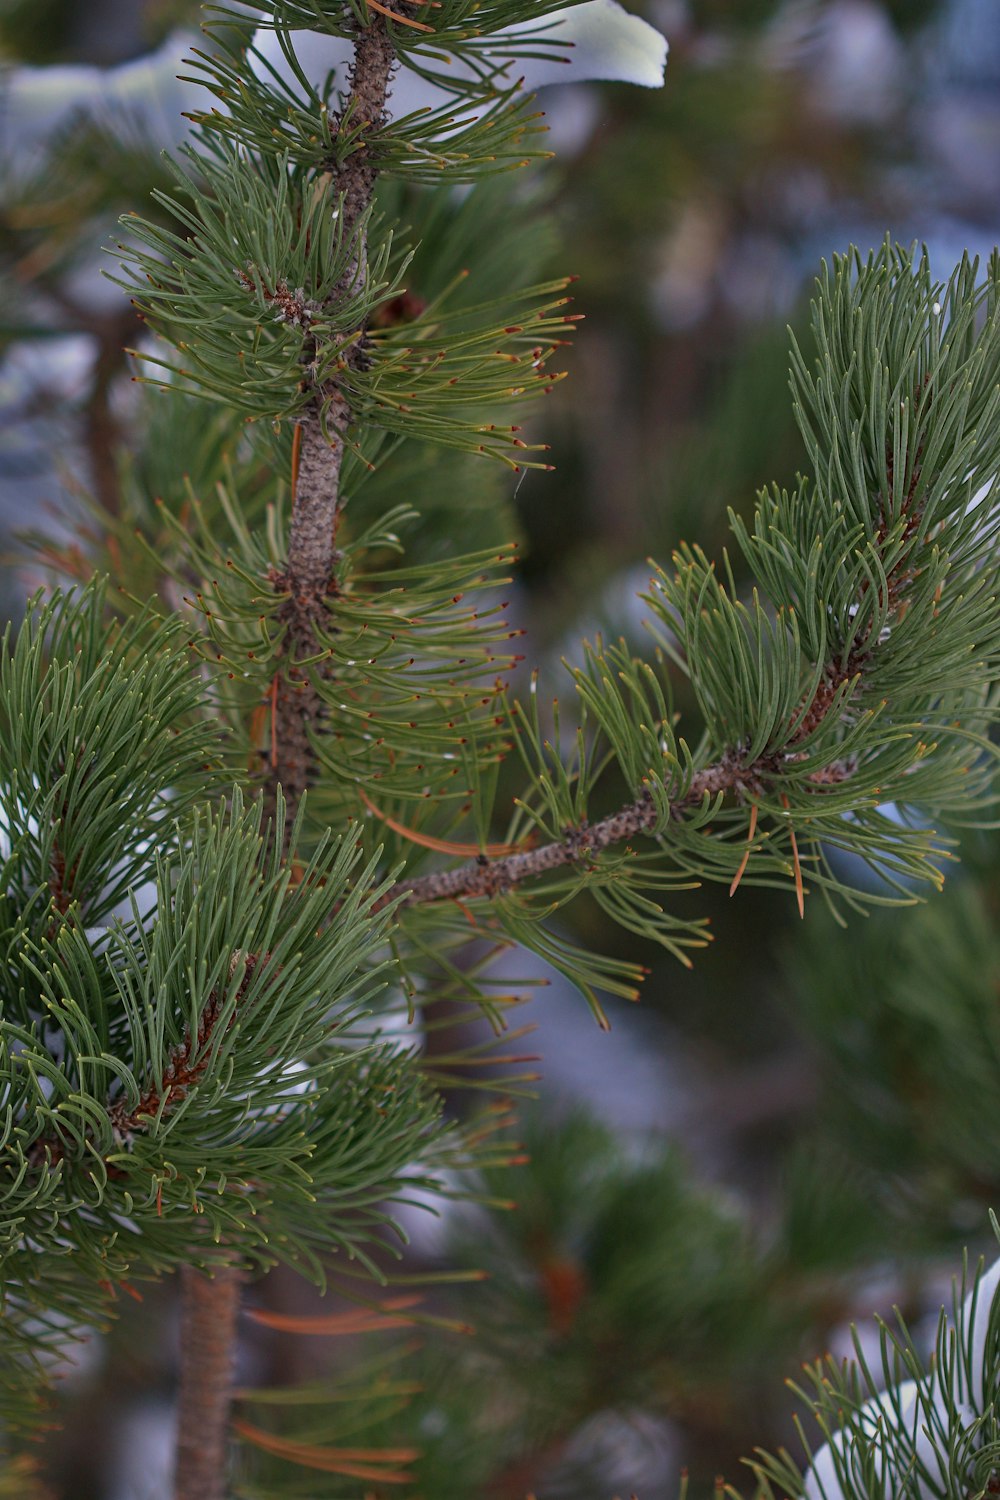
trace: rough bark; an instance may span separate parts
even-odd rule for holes
[[[542,874],[589,858],[611,846],[652,830],[660,817],[652,795],[646,794],[597,822],[567,829],[562,840],[496,858],[483,856],[447,870],[397,882],[384,897],[382,905],[399,897],[401,907],[445,899],[470,899],[495,896]],[[701,803],[704,796],[737,789],[752,789],[760,778],[757,767],[741,768],[735,759],[724,759],[694,775],[685,796],[672,809],[678,814]]]
[[[272,585],[288,594],[280,615],[286,627],[283,670],[279,670],[273,705],[272,755],[266,786],[266,804],[273,810],[279,785],[288,806],[290,827],[315,763],[310,739],[322,716],[322,700],[318,685],[324,675],[322,663],[307,667],[299,664],[322,653],[321,629],[325,618],[327,598],[335,587],[336,535],[341,505],[342,436],[352,420],[351,407],[335,386],[315,390],[309,409],[299,418],[298,458],[286,568],[272,578]],[[363,121],[378,125],[383,117],[394,52],[383,18],[376,16],[357,40],[351,78],[351,94],[344,114],[353,128]],[[345,237],[352,235],[370,203],[376,174],[363,147],[353,152],[339,172],[331,174],[331,200],[341,196]],[[313,353],[307,337],[303,353],[303,368],[308,371]],[[363,334],[347,360],[363,358]],[[365,246],[358,246],[364,276]],[[355,282],[356,265],[347,279]]]

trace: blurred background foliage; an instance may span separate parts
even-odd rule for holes
[[[408,1491],[435,1500],[675,1495],[682,1465],[705,1495],[718,1472],[746,1493],[753,1485],[740,1456],[793,1438],[783,1381],[825,1350],[850,1353],[849,1322],[896,1304],[928,1344],[963,1244],[991,1253],[987,1208],[1000,1208],[1000,1151],[989,1127],[1000,1112],[1000,955],[996,834],[972,835],[938,900],[837,925],[813,902],[799,925],[792,902],[758,890],[697,892],[717,938],[689,973],[632,944],[593,907],[583,909],[595,945],[650,965],[640,1009],[611,1003],[612,1034],[598,1034],[579,995],[514,953],[508,982],[528,981],[522,1015],[537,1030],[517,1046],[540,1058],[536,1101],[523,1104],[524,1165],[480,1186],[483,1198],[517,1204],[409,1214],[409,1275],[483,1271],[489,1278],[422,1285],[418,1324],[367,1337],[308,1335],[306,1319],[330,1308],[284,1275],[268,1278],[241,1350],[245,1427],[294,1437],[303,1451],[359,1442],[400,1454],[391,1480],[306,1468],[298,1490],[259,1440],[245,1449],[241,1494],[332,1496]],[[391,501],[413,498],[428,514],[420,545],[431,558],[455,533],[522,542],[514,608],[546,688],[559,691],[560,659],[596,630],[640,639],[647,561],[690,539],[717,557],[726,543],[728,508],[746,514],[760,485],[790,482],[804,458],[787,397],[787,324],[800,333],[818,260],[850,242],[924,241],[942,278],[965,246],[983,253],[999,238],[1000,10],[989,0],[652,0],[644,11],[671,39],[663,92],[579,84],[543,98],[558,159],[522,184],[516,207],[499,195],[474,219],[438,212],[413,271],[413,295],[426,295],[443,256],[487,274],[576,272],[581,332],[534,434],[552,444],[555,473],[517,475],[458,456],[435,457],[431,484],[421,455],[401,451],[371,477],[357,463],[348,486],[357,526]],[[4,602],[11,613],[39,577],[107,568],[139,598],[166,587],[173,543],[155,502],[183,518],[225,477],[259,518],[283,498],[260,439],[229,416],[134,386],[123,348],[142,336],[124,295],[97,275],[118,214],[141,206],[165,175],[157,151],[180,137],[173,99],[142,88],[145,106],[110,116],[62,115],[54,151],[40,152],[22,109],[33,66],[120,68],[160,47],[181,54],[200,14],[192,0],[0,0],[0,515],[7,532]],[[57,1435],[39,1457],[39,1493],[82,1500],[158,1500],[164,1493],[177,1336],[170,1288],[152,1288],[108,1333],[68,1351]],[[315,1399],[287,1407],[284,1389],[295,1378]],[[46,74],[60,98],[82,74]]]

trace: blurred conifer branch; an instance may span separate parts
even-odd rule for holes
[[[127,514],[106,519],[108,561],[132,597],[90,582],[87,555],[71,559],[84,588],[38,601],[5,662],[0,728],[1,906],[8,960],[2,1068],[8,1108],[4,1282],[10,1421],[35,1421],[52,1353],[71,1334],[107,1321],[116,1291],[179,1268],[187,1284],[177,1496],[222,1495],[240,1282],[279,1260],[325,1284],[329,1257],[379,1288],[400,1235],[391,1207],[417,1191],[446,1198],[458,1173],[487,1204],[502,1196],[490,1174],[521,1154],[503,1106],[451,1121],[442,1094],[484,1061],[478,1041],[422,1058],[391,1026],[481,1008],[502,1033],[511,1000],[493,992],[488,959],[516,943],[570,976],[601,1018],[600,993],[634,994],[642,966],[573,945],[558,913],[585,891],[626,931],[659,943],[683,962],[708,939],[704,921],[669,903],[703,881],[759,883],[852,905],[913,899],[913,881],[939,885],[952,829],[993,813],[999,608],[995,591],[995,491],[1000,462],[1000,259],[963,264],[941,284],[922,257],[894,246],[834,260],[817,285],[812,357],[792,348],[793,399],[813,473],[792,491],[769,490],[733,535],[758,587],[742,598],[731,566],[682,545],[645,595],[655,644],[646,657],[596,639],[572,674],[574,711],[511,695],[517,636],[503,597],[517,553],[466,497],[491,458],[509,470],[549,466],[512,416],[560,377],[548,365],[575,325],[564,278],[537,276],[531,252],[502,261],[530,212],[496,177],[533,156],[536,119],[516,69],[568,53],[554,3],[279,0],[248,48],[224,17],[191,66],[214,98],[155,196],[158,215],[124,220],[124,281],[156,342],[137,349],[144,380],[164,386],[162,431],[197,475],[156,512],[140,475],[131,488],[148,535],[137,548]],[[355,1419],[326,1414],[301,1426],[239,1419],[250,1447],[351,1482],[401,1482],[417,1452],[409,1442],[350,1442]],[[386,111],[397,69],[443,91],[445,102],[392,119]],[[362,1323],[435,1321],[425,1309],[361,1297]],[[343,61],[318,78],[297,59],[317,31]],[[506,826],[495,808],[503,762],[520,762],[522,783]],[[394,1415],[403,1384],[373,1378],[370,1421]],[[731,1241],[708,1211],[694,1246]],[[882,883],[872,896],[841,856],[856,856]],[[698,712],[689,731],[674,704],[681,683]],[[759,1477],[802,1488],[782,1459]],[[500,1055],[516,1089],[526,1057]],[[242,1494],[286,1494],[251,1476]],[[422,257],[422,236],[438,243],[441,265]],[[914,1369],[904,1346],[885,1367]]]

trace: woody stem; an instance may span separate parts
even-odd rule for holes
[[[300,415],[298,460],[286,567],[271,582],[287,595],[280,612],[286,630],[273,707],[272,757],[265,790],[266,802],[273,812],[279,784],[287,805],[290,826],[311,777],[315,761],[311,736],[322,715],[322,664],[305,667],[298,663],[323,655],[322,633],[328,597],[335,589],[336,535],[342,500],[343,437],[354,415],[348,402],[335,383],[314,391],[310,406]],[[350,97],[344,113],[354,125],[382,122],[394,52],[383,18],[375,14],[356,42]],[[331,196],[341,199],[344,240],[349,243],[370,204],[376,173],[361,145],[331,177]],[[355,285],[365,277],[366,248],[361,238],[355,246],[355,263],[345,281]],[[314,351],[307,336],[302,354],[307,371]],[[361,356],[360,342],[346,357],[348,362]],[[334,305],[340,292],[337,287],[328,301]]]
[[[227,1489],[227,1452],[229,1440],[229,1417],[237,1341],[237,1326],[242,1278],[239,1271],[228,1267],[210,1278],[189,1266],[181,1271],[181,1364],[174,1500],[224,1500]]]
[[[352,417],[350,406],[334,384],[314,390],[311,402],[300,418],[299,456],[286,565],[270,582],[286,596],[281,612],[286,629],[273,703],[272,754],[264,789],[265,804],[273,813],[280,788],[286,803],[290,829],[314,767],[311,732],[323,712],[316,669],[300,663],[323,652],[320,632],[328,596],[333,588],[344,434]],[[225,1488],[227,1434],[232,1396],[241,1274],[236,1267],[218,1270],[211,1281],[190,1268],[182,1273],[182,1363],[175,1500],[222,1500]],[[375,14],[356,40],[350,95],[345,111],[355,125],[381,123],[395,50],[383,19]],[[361,143],[339,170],[331,173],[330,197],[341,200],[344,235],[350,237],[370,204],[376,174]],[[314,352],[305,338],[302,368],[307,379]],[[356,246],[364,276],[365,246]]]

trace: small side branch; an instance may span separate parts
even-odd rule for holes
[[[204,1075],[210,1060],[209,1045],[222,1014],[223,996],[214,990],[201,1014],[196,1034],[186,1029],[183,1041],[173,1048],[159,1087],[151,1081],[134,1108],[129,1111],[121,1101],[110,1108],[109,1113],[115,1133],[126,1141],[152,1119],[161,1119],[177,1108]],[[260,961],[266,962],[269,955],[238,953],[233,954],[230,967],[232,977],[242,963],[244,971],[226,1027],[233,1025]]]
[[[176,1453],[175,1500],[225,1500],[229,1418],[237,1336],[237,1323],[243,1274],[236,1266],[223,1266],[210,1278],[188,1266],[181,1270],[181,1365]],[[202,1011],[196,1032],[189,1029],[173,1051],[159,1083],[150,1080],[137,1103],[130,1109],[120,1100],[109,1104],[108,1111],[116,1137],[124,1143],[154,1120],[175,1109],[202,1078],[209,1064],[209,1043],[223,1016],[223,997],[214,990]],[[47,1137],[35,1142],[29,1154],[30,1165],[49,1170],[65,1159],[65,1144],[61,1138]],[[244,971],[227,1024],[232,1024],[258,965],[268,956],[234,953],[230,972],[243,963]],[[113,1160],[106,1163],[109,1178],[123,1175]]]
[[[497,858],[483,855],[460,866],[397,882],[382,901],[397,900],[401,908],[444,900],[491,898],[547,872],[586,860],[602,850],[655,828],[659,815],[652,797],[648,794],[594,824],[567,829],[562,840]],[[737,754],[731,751],[693,776],[685,793],[671,806],[675,818],[700,804],[705,797],[729,791],[762,793],[780,770],[781,761],[804,758],[794,749],[822,725],[836,704],[845,705],[845,696],[853,697],[861,683],[877,643],[855,638],[850,644],[844,660],[827,662],[817,687],[795,712],[788,744],[783,754],[765,755],[750,766],[742,765]],[[912,567],[899,562],[887,572],[885,599],[879,600],[888,615],[905,607],[907,589],[915,574]],[[854,775],[854,762],[836,762],[818,768],[807,778],[817,786],[839,784]],[[921,513],[913,502],[920,469],[916,468],[903,507],[906,540],[919,529]],[[804,904],[802,873],[794,829],[790,831],[795,883],[800,915]],[[746,855],[732,884],[735,891],[746,869]],[[889,533],[884,521],[879,530],[880,541]]]
[[[222,1016],[223,996],[213,989],[200,1015],[197,1032],[186,1028],[183,1039],[171,1051],[160,1082],[150,1080],[132,1109],[123,1098],[109,1100],[106,1108],[116,1141],[127,1145],[134,1136],[148,1128],[150,1122],[163,1119],[176,1109],[202,1078],[210,1062],[209,1044]],[[226,1027],[233,1025],[259,964],[271,955],[236,952],[231,961],[231,978],[242,963],[244,971]],[[55,1135],[39,1137],[26,1155],[31,1166],[50,1168],[67,1158],[64,1139]],[[123,1175],[112,1159],[104,1162],[110,1177]]]
[[[472,899],[499,895],[524,882],[564,866],[587,860],[605,849],[643,833],[651,833],[660,816],[651,793],[646,793],[634,802],[596,822],[567,830],[562,840],[499,858],[483,856],[447,871],[435,872],[409,880],[404,878],[391,888],[379,905],[398,899],[401,907],[449,899]],[[724,758],[693,776],[685,795],[671,809],[675,815],[700,804],[704,798],[728,791],[751,790],[760,786],[761,766],[741,767],[733,756]]]

